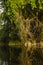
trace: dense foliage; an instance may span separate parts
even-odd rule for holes
[[[9,30],[8,30],[9,32],[8,31],[10,38],[15,39],[16,38],[18,39],[19,38],[19,39],[21,38],[24,39],[26,37],[27,38],[27,35],[29,33],[29,28],[31,28],[31,32],[33,33],[31,35],[33,35],[35,39],[36,38],[36,39],[40,37],[40,34],[42,34],[43,33],[42,27],[41,26],[43,22],[42,21],[43,21],[43,0],[41,1],[40,0],[27,0],[26,2],[25,0],[20,0],[20,1],[19,0],[16,1],[16,0],[2,0],[2,3],[4,8],[3,19],[4,19],[4,21],[7,21],[7,24],[5,24],[5,27],[6,27],[6,25],[7,25],[9,28],[8,28]],[[30,23],[27,23],[27,20],[26,19],[28,19],[29,22],[29,19],[30,19]],[[34,22],[33,23],[31,19],[33,18],[33,20]],[[28,30],[28,32],[25,30],[25,28]],[[36,20],[34,20],[34,17]],[[25,25],[27,26],[25,27]],[[28,25],[30,25],[30,27]],[[37,27],[37,25],[39,26]],[[22,27],[24,27],[23,29]],[[37,35],[35,36],[35,34]],[[26,24],[23,24],[26,23]],[[28,19],[28,18],[30,18]],[[36,21],[38,21],[36,22]],[[41,25],[40,24],[41,23]],[[39,28],[41,28],[39,29]],[[25,34],[23,35],[23,34]],[[41,17],[40,17],[41,16]],[[40,22],[41,21],[41,22]],[[42,23],[41,23],[42,22]],[[24,31],[23,31],[24,30]],[[35,30],[36,30],[36,31]],[[38,36],[38,37],[37,37]]]
[[[38,54],[37,49],[39,50],[38,47],[39,49],[40,44],[37,43],[43,42],[43,0],[2,0],[2,6],[4,9],[4,10],[0,15],[0,45],[3,45],[3,47],[1,47],[6,49],[4,49],[5,51],[3,51],[3,49],[2,50],[4,53],[6,59],[6,55],[8,56],[8,62],[10,63],[11,60],[11,65],[13,65],[15,61],[15,65],[17,62],[17,65],[19,65],[18,59],[21,63],[22,61],[22,65],[28,65],[26,64],[28,61],[29,58],[30,59],[32,56],[33,58],[32,53],[33,55],[36,54],[35,56],[38,55],[40,54],[40,50],[39,52],[39,54]],[[37,50],[36,48],[35,52],[32,47],[29,51],[27,51],[28,49],[28,44],[26,48],[25,46],[25,42],[26,44],[29,40],[31,43],[31,47],[33,43],[34,45],[34,40],[36,43]],[[8,54],[7,55],[6,52],[7,50]],[[19,50],[21,54],[20,55],[19,54]],[[27,58],[27,57],[29,54],[28,60]],[[20,48],[18,48],[19,46],[20,44]],[[22,49],[22,53],[21,53],[21,49]],[[17,56],[14,55],[18,54]],[[38,59],[35,57],[33,57],[37,59],[36,60]],[[14,45],[18,45],[16,46],[14,46]],[[30,52],[33,51],[33,53]],[[43,59],[42,57],[41,61]],[[12,44],[13,46],[12,48]],[[27,52],[28,54],[27,56]],[[29,56],[31,55],[31,57]],[[18,57],[19,55],[20,57]],[[30,63],[29,65],[31,65]],[[11,49],[10,47],[11,46]],[[10,53],[10,56],[9,55]],[[10,58],[10,61],[9,59]]]

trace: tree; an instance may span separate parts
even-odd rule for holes
[[[8,43],[7,45],[9,44],[10,40],[13,40],[15,42],[15,41],[19,41],[21,45],[22,44],[22,47],[24,51],[23,51],[23,56],[25,52],[25,48],[24,45],[26,41],[28,41],[31,40],[32,43],[35,40],[37,44],[40,43],[41,40],[41,37],[43,35],[43,33],[42,33],[43,30],[42,28],[43,28],[43,26],[42,26],[42,21],[43,21],[43,1],[40,1],[40,0],[27,0],[26,2],[25,0],[12,0],[12,1],[11,0],[2,0],[2,4],[4,8],[3,17],[2,17],[4,21],[4,26],[2,30],[3,33],[1,37],[3,37],[1,39],[3,38],[4,39],[4,41],[2,40],[4,42],[6,43],[6,42]],[[23,64],[25,65],[23,60]],[[6,23],[6,21],[8,22]],[[41,19],[40,16],[41,16]],[[6,31],[8,31],[6,32]],[[37,46],[38,47],[38,45]],[[40,15],[39,14],[40,14]],[[42,15],[41,14],[42,14]],[[4,31],[4,32],[3,31]],[[5,34],[6,33],[6,34]],[[8,41],[8,42],[7,42]],[[24,57],[23,57],[24,58]]]
[[[20,21],[24,21],[22,20],[23,17],[25,19],[26,18],[27,19],[29,17],[31,19],[32,17],[36,17],[36,19],[38,19],[40,16],[39,13],[41,10],[43,10],[42,3],[43,3],[43,1],[40,1],[40,0],[37,1],[34,1],[34,0],[31,1],[31,0],[30,0],[29,1],[27,0],[27,1],[24,1],[24,0],[21,1],[21,0],[20,1],[18,0],[17,1],[14,1],[12,0],[12,1],[11,0],[7,0],[7,1],[2,0],[3,1],[3,6],[5,6],[5,11],[6,11],[5,13],[6,13],[6,14],[9,18],[10,19],[10,23],[13,24],[14,27],[14,23],[18,29],[19,32],[19,23],[21,26]],[[42,23],[39,20],[35,20],[38,21],[39,23]],[[24,23],[23,22],[21,22],[23,25],[24,26]],[[33,22],[33,26],[34,26],[34,22]],[[29,14],[29,13],[31,13]],[[35,13],[33,14],[33,13]],[[21,19],[19,20],[19,19]],[[23,12],[24,11],[24,12]],[[5,16],[6,17],[6,16]],[[20,17],[21,17],[21,18]],[[34,20],[34,19],[33,19]],[[27,22],[26,22],[27,23]],[[40,25],[40,24],[39,24]],[[19,34],[19,33],[18,34]]]

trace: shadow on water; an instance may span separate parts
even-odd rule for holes
[[[10,48],[5,46],[1,46],[3,47],[0,47],[0,64],[3,65],[21,65],[20,54],[22,50],[21,48]]]

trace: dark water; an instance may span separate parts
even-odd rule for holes
[[[13,48],[9,47],[4,46],[0,47],[0,65],[23,65],[21,59],[22,54],[21,56],[22,51],[22,48],[18,48],[12,47]],[[29,58],[32,59],[31,63],[30,61],[31,65],[43,65],[43,55],[41,50],[39,49],[35,49],[37,50],[34,50],[32,54],[28,52],[28,54],[31,54],[27,56],[29,57],[27,58],[31,57]],[[28,62],[27,65],[29,65]],[[29,60],[28,59],[28,61],[29,61]]]

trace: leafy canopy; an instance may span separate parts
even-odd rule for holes
[[[30,4],[32,8],[32,9],[37,8],[39,11],[40,9],[43,10],[43,0],[25,0],[27,1],[23,0],[2,0],[4,4],[5,8],[6,10],[7,8],[7,12],[6,12],[9,16],[10,14],[11,19],[12,17],[16,18],[14,17],[18,15],[18,10],[21,8],[23,8],[27,5],[25,4]]]
[[[43,0],[27,0],[25,1],[25,0],[2,0],[3,1],[3,6],[4,6],[5,10],[4,12],[5,12],[5,16],[4,16],[6,18],[6,14],[9,18],[12,23],[14,21],[14,23],[16,23],[16,31],[18,35],[20,35],[21,37],[21,38],[23,33],[25,33],[23,36],[23,40],[26,36],[25,36],[28,33],[25,31],[24,19],[22,19],[22,17],[23,15],[19,15],[22,12],[22,9],[25,9],[25,12],[26,12],[25,6],[26,7],[27,4],[30,4],[31,5],[31,9],[34,11],[35,7],[37,10],[38,13],[40,10],[43,10]],[[13,35],[11,37],[13,37],[14,36],[13,33],[14,33],[14,29],[15,27],[13,27],[13,25],[12,26],[13,27],[13,31],[11,30],[11,34]],[[37,32],[39,33],[39,36],[40,36],[40,33],[39,32],[40,32],[39,27],[38,28],[39,31],[38,32],[36,27],[36,32],[35,33],[37,34]],[[25,14],[25,16],[27,16],[27,14],[29,14],[29,12],[27,13],[26,14],[24,13],[23,14]],[[34,36],[37,37],[38,35]],[[18,31],[19,31],[19,34],[18,34]],[[23,29],[24,29],[24,32]],[[24,27],[22,28],[22,27]],[[28,7],[29,8],[29,7]],[[35,13],[35,12],[34,13]],[[9,21],[8,21],[9,22]],[[16,23],[17,22],[17,23]],[[27,22],[26,22],[27,23]],[[32,24],[33,24],[33,23]],[[22,29],[22,30],[21,29]],[[32,30],[33,30],[33,29]],[[35,29],[34,29],[35,30]],[[25,32],[26,32],[26,33]]]

